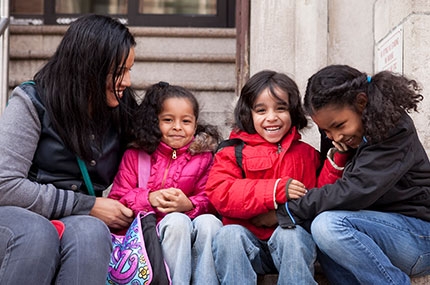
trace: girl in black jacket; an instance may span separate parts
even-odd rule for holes
[[[430,161],[419,139],[413,122],[407,112],[417,110],[417,104],[423,99],[417,82],[387,71],[382,71],[371,77],[351,67],[343,65],[331,65],[320,70],[309,79],[304,100],[305,109],[316,123],[326,134],[329,139],[346,144],[355,152],[349,164],[345,167],[343,177],[334,183],[308,192],[305,197],[288,202],[288,208],[279,207],[278,218],[281,225],[285,227],[292,223],[300,224],[315,218],[311,226],[312,235],[321,252],[320,261],[327,276],[332,284],[410,284],[409,276],[418,276],[430,274]]]

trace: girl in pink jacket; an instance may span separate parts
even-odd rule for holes
[[[212,237],[221,226],[221,222],[214,214],[216,213],[205,192],[205,187],[209,170],[213,163],[213,153],[219,141],[219,136],[216,127],[198,124],[199,105],[194,95],[183,87],[170,85],[164,81],[152,86],[148,89],[135,117],[138,128],[135,129],[136,138],[132,147],[125,152],[109,196],[110,198],[117,199],[135,212],[156,211],[161,243],[165,260],[169,268],[172,284],[218,284],[211,249]],[[146,188],[138,188],[138,155],[141,150],[150,154],[151,166],[150,176]]]

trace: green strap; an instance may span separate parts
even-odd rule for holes
[[[91,181],[87,168],[84,161],[78,157],[77,158],[78,164],[80,169],[83,176],[84,181],[89,194],[92,196],[95,196],[95,194],[92,182]]]
[[[27,84],[36,85],[34,81],[32,80],[27,80],[29,81],[25,81],[20,84]]]

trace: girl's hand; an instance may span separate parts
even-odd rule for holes
[[[250,220],[252,224],[258,227],[272,227],[278,224],[277,218],[275,210],[271,210],[271,211],[259,215],[255,217]]]
[[[343,153],[348,151],[348,146],[345,144],[341,142],[338,142],[332,141],[332,143],[337,150],[341,153]]]
[[[154,191],[149,193],[148,197],[149,203],[150,203],[152,207],[156,208],[161,206],[160,201],[159,203],[158,197],[162,197],[162,193],[160,192],[163,190],[157,190],[159,191]]]
[[[333,144],[336,150],[333,153],[331,158],[338,167],[344,167],[351,156],[352,154],[349,150],[348,146],[343,143],[339,142],[332,141]]]
[[[165,213],[176,212],[184,212],[192,210],[194,206],[190,200],[180,189],[174,188],[167,188],[169,189],[164,189],[157,191],[160,195],[155,198],[158,204],[157,209],[161,212]]]
[[[304,184],[297,180],[293,179],[290,180],[292,181],[287,182],[288,188],[287,186],[286,193],[287,191],[286,195],[288,200],[295,199],[297,199],[304,196],[308,192]]]
[[[115,229],[121,229],[129,227],[134,217],[133,211],[122,204],[118,201],[113,199],[101,197],[97,197],[94,205],[89,214],[100,219],[110,228]]]

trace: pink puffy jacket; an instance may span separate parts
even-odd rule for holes
[[[208,173],[213,163],[213,153],[209,150],[199,150],[202,152],[193,154],[189,150],[190,144],[179,149],[175,150],[161,142],[158,148],[151,156],[151,169],[147,187],[141,188],[137,187],[138,181],[138,154],[140,150],[131,148],[126,151],[123,157],[117,174],[114,180],[113,185],[108,197],[118,200],[131,209],[137,214],[140,211],[148,211],[152,210],[156,212],[158,221],[166,215],[158,211],[151,206],[148,200],[148,194],[152,191],[173,187],[180,189],[184,192],[194,205],[194,209],[185,213],[192,219],[201,214],[216,212],[213,206],[210,202],[205,192],[205,185],[208,177]],[[172,154],[176,151],[176,159]]]

